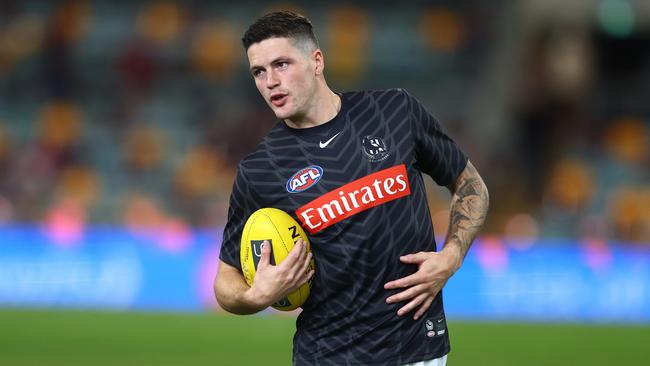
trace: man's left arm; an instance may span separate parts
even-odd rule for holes
[[[398,310],[398,315],[402,316],[418,307],[413,319],[417,319],[428,310],[435,297],[449,279],[460,267],[467,253],[485,220],[489,204],[489,198],[488,191],[481,177],[469,160],[465,168],[453,183],[448,186],[452,194],[450,209],[450,223],[443,249],[439,252],[421,252],[403,256],[399,258],[403,263],[418,264],[418,271],[411,275],[386,283],[384,289],[396,289],[403,288],[404,290],[387,298],[387,303],[409,301]]]

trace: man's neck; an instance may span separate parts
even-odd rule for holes
[[[342,101],[339,95],[338,95],[328,88],[321,98],[315,98],[307,113],[303,116],[297,116],[293,118],[284,120],[289,127],[296,128],[306,128],[315,127],[331,120],[337,115],[340,110]]]

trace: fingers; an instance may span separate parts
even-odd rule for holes
[[[261,246],[261,253],[260,260],[258,264],[258,272],[260,268],[260,267],[264,267],[270,265],[270,261],[271,249],[270,243],[268,240],[264,240]]]
[[[397,315],[402,316],[412,311],[419,306],[418,310],[414,315],[414,320],[416,320],[422,316],[430,307],[439,290],[434,290],[424,284],[420,284],[407,289],[386,299],[387,304],[411,300],[409,302],[398,310]]]
[[[420,306],[419,308],[414,316],[414,320],[416,320],[423,316],[430,307],[433,301],[434,297],[428,296]]]
[[[314,269],[310,269],[311,264],[313,256],[312,252],[307,252],[305,244],[304,259],[302,259],[302,264],[299,269],[298,273],[302,275],[298,286],[299,287],[311,279],[315,272]]]
[[[283,274],[287,282],[292,287],[298,283],[302,284],[310,278],[307,275],[313,254],[307,251],[307,245],[302,238],[297,240],[292,249],[285,259],[277,266],[278,271]]]
[[[419,253],[409,254],[400,257],[400,261],[404,263],[415,264],[419,264],[423,262],[427,259],[428,259],[430,253],[424,252],[417,252]]]
[[[300,271],[302,273],[306,273],[309,268],[313,255],[310,251],[309,253],[307,253],[306,257],[302,265],[302,267]]]
[[[294,279],[293,284],[289,290],[289,293],[294,291],[303,285],[311,279],[315,272],[314,269],[310,269],[311,259],[312,261],[313,254],[304,250],[296,264],[300,264],[299,266],[297,265],[289,269],[292,275],[290,277]]]
[[[405,290],[397,294],[391,296],[386,299],[386,303],[394,303],[408,300],[415,297],[422,292],[427,288],[423,285],[416,285]]]
[[[303,272],[298,280],[296,284],[289,292],[292,292],[306,283],[311,279],[315,272],[313,269],[307,272]]]
[[[384,286],[385,289],[394,289],[408,287],[416,284],[421,282],[421,277],[418,272],[410,275],[387,283]]]
[[[421,293],[421,294],[412,299],[412,300],[398,310],[397,314],[398,316],[402,316],[410,312],[425,301],[429,295],[429,294],[425,293]]]
[[[303,239],[299,238],[294,245],[290,253],[285,260],[289,259],[290,255],[292,258],[290,259],[294,262],[298,262],[300,263],[304,258],[306,254],[306,244],[305,244]]]
[[[387,298],[386,303],[408,302],[398,310],[397,315],[402,316],[417,309],[412,319],[416,320],[422,316],[430,307],[434,299],[446,281],[441,281],[440,275],[440,271],[437,265],[436,253],[432,252],[420,252],[409,254],[399,257],[402,263],[418,265],[418,271],[408,276],[393,281],[387,282],[383,287],[388,290],[393,289],[404,289],[404,290]]]
[[[290,268],[294,267],[296,263],[300,263],[300,260],[303,259],[306,251],[306,246],[301,238],[295,242],[293,248],[289,252],[282,262],[277,266],[279,267],[286,268]]]
[[[307,249],[307,245],[303,240],[301,237],[298,241],[300,244],[299,252],[299,256],[296,262],[301,265],[301,266],[298,267],[302,267],[302,265],[306,260],[307,258],[311,253],[308,253]]]
[[[296,261],[296,265],[293,267],[297,277],[299,278],[298,282],[301,285],[308,281],[311,276],[309,274],[309,269],[313,255],[312,253],[307,251],[306,245],[302,239],[298,239],[300,243],[303,247],[297,260]]]
[[[386,283],[384,286],[385,289],[392,289],[408,287],[425,281],[424,275],[422,269],[422,263],[429,259],[432,253],[430,252],[417,252],[419,253],[409,254],[400,257],[400,261],[404,263],[411,264],[417,264],[420,266],[419,270],[415,273],[405,277]]]
[[[311,279],[314,275],[315,271],[309,267],[312,259],[312,254],[307,252],[307,244],[300,238],[285,258],[285,259],[276,265],[271,265],[271,258],[273,252],[269,241],[264,241],[262,245],[260,259],[257,269],[256,278],[251,287],[255,292],[259,298],[270,304],[294,291]]]

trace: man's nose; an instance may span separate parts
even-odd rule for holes
[[[273,70],[269,70],[271,71],[267,72],[267,78],[266,83],[268,88],[273,88],[280,84],[280,83],[279,79],[276,74]]]

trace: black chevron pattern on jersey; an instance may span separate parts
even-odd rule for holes
[[[467,159],[458,147],[441,129],[439,124],[412,95],[401,89],[342,93],[342,109],[333,120],[313,128],[293,129],[280,122],[272,129],[254,152],[241,161],[232,192],[228,221],[224,233],[220,259],[239,268],[239,242],[246,219],[258,208],[273,207],[281,209],[296,217],[297,209],[331,191],[370,174],[402,164],[406,166],[411,194],[360,212],[310,236],[316,267],[311,294],[297,320],[297,329],[294,338],[294,365],[396,365],[440,357],[450,351],[448,333],[431,335],[425,325],[425,321],[444,318],[441,292],[425,315],[415,322],[410,315],[399,317],[395,314],[403,304],[386,304],[385,299],[397,291],[385,291],[382,286],[387,282],[414,273],[417,266],[403,264],[398,260],[401,255],[436,249],[422,173],[429,174],[439,185],[449,185],[465,167]],[[311,165],[321,166],[324,174],[316,184],[298,193],[289,193],[286,188],[287,180],[300,170]],[[364,154],[362,139],[367,136],[381,139],[386,145],[388,154],[373,162]],[[324,149],[318,144],[339,133]]]

